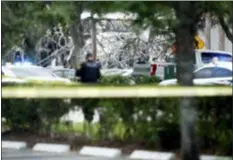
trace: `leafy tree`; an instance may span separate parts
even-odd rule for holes
[[[194,37],[197,31],[197,26],[203,13],[202,3],[198,2],[131,2],[123,5],[122,2],[115,2],[113,3],[105,2],[100,5],[103,8],[108,8],[108,10],[123,10],[135,13],[139,16],[136,22],[140,25],[144,26],[152,25],[155,29],[158,24],[159,28],[162,26],[167,30],[169,30],[163,25],[164,19],[160,20],[161,11],[169,10],[171,13],[175,13],[176,21],[172,19],[166,21],[170,23],[170,27],[176,36],[177,46],[177,77],[179,85],[190,86],[194,85],[193,84],[194,54]],[[183,158],[186,160],[191,159],[195,160],[199,158],[194,128],[195,116],[195,110],[193,107],[193,98],[183,98],[180,103],[181,117],[182,148]],[[94,8],[98,13],[98,8],[102,8],[96,5],[94,5],[99,7]],[[100,14],[104,10],[99,10]],[[189,115],[189,117],[186,116]]]
[[[227,1],[225,2],[214,2],[208,3],[210,7],[210,11],[213,15],[214,16],[218,19],[219,23],[224,31],[228,39],[233,43],[233,27],[232,29],[233,21],[233,10],[232,12],[233,2],[231,1]]]
[[[2,4],[2,49],[3,53],[5,52],[11,47],[15,45],[21,45],[23,41],[23,39],[26,39],[26,43],[28,48],[33,48],[33,47],[36,42],[35,40],[39,37],[43,29],[43,25],[37,20],[37,16],[38,10],[42,10],[43,12],[43,7],[44,7],[41,3],[35,2],[11,2],[3,1]],[[34,31],[36,30],[37,32]]]

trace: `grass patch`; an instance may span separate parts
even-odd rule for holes
[[[124,124],[120,122],[118,122],[114,127],[113,133],[114,135],[115,136],[120,139],[123,140],[124,138],[124,134],[125,136],[126,129]]]
[[[55,126],[54,127],[54,131],[58,133],[68,133],[72,131],[78,133],[83,133],[84,131],[83,123],[77,123],[70,126],[68,126],[62,123],[59,124]]]
[[[72,132],[75,133],[84,134],[84,123],[76,123],[72,125],[68,126],[62,123],[59,124],[53,127],[54,132],[55,132],[59,134],[67,134]],[[125,131],[126,131],[124,124],[120,122],[119,122],[113,127],[113,131],[112,133],[114,137],[115,138],[124,140]],[[91,124],[92,130],[92,138],[95,139],[99,139],[100,137],[99,132],[101,127],[99,123],[93,123]],[[109,132],[108,129],[107,132]]]

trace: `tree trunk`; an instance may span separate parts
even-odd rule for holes
[[[97,56],[97,55],[96,51],[97,53],[96,49],[97,45],[96,47],[96,21],[93,16],[93,13],[92,15],[92,53],[95,61]]]
[[[76,17],[75,23],[70,27],[71,35],[74,44],[74,48],[71,59],[71,64],[72,68],[77,69],[79,65],[81,62],[82,55],[81,50],[84,45],[83,32],[83,28],[81,19],[81,15],[83,10],[83,2],[79,1],[81,2],[77,2],[77,6]]]
[[[187,2],[181,1],[177,7],[176,10],[177,17],[179,21],[176,32],[177,52],[177,79],[179,84],[183,86],[193,86],[193,80],[194,60],[195,56],[194,47],[194,37],[197,31],[196,28],[195,6],[191,3],[199,3],[197,2]],[[199,160],[199,154],[196,140],[195,131],[195,118],[196,116],[194,104],[194,98],[185,97],[181,98],[180,106],[181,120],[180,118],[181,128],[181,142],[182,160]]]
[[[220,15],[217,15],[219,22],[221,26],[224,31],[227,38],[233,43],[233,30],[230,29],[233,29],[233,25],[231,28],[230,26],[226,20],[223,18],[225,18],[223,14],[218,14]],[[233,20],[233,11],[231,16],[230,14],[231,20],[232,22]],[[233,7],[233,2],[231,2],[231,7]],[[231,24],[232,26],[233,24],[233,23]]]

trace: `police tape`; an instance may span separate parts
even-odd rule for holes
[[[33,87],[27,86],[29,87],[2,87],[2,97],[5,98],[144,98],[167,97],[201,97],[228,96],[232,96],[232,88],[223,86],[219,87],[220,86],[212,87],[191,87],[171,86],[167,87],[153,86],[86,86],[60,87],[56,86],[50,87],[49,86],[43,87],[42,86],[38,87]]]

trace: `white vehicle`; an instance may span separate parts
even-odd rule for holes
[[[164,80],[165,67],[170,65],[171,66],[175,66],[175,59],[173,55],[169,56],[166,61],[155,61],[147,62],[140,64],[141,63],[135,64],[134,69],[133,75],[137,75],[135,76],[141,75],[152,76],[156,76],[160,77],[160,79]],[[201,67],[211,62],[214,57],[217,57],[219,62],[232,62],[232,53],[223,51],[205,50],[195,50],[195,64],[194,68],[196,69]],[[176,70],[173,71],[176,72]]]
[[[196,54],[195,63],[195,69],[199,68],[205,65],[210,63],[215,56],[217,58],[219,62],[232,62],[232,53],[227,52],[223,51],[204,50],[196,50],[195,56]]]
[[[226,62],[218,62],[217,64],[213,64],[213,63],[206,65],[194,71],[194,77],[193,81],[194,85],[232,85],[232,63]],[[168,85],[176,85],[177,83],[177,79],[171,79],[169,80],[165,80],[159,83],[159,85],[165,86]]]
[[[67,78],[71,80],[75,80],[76,76],[75,78],[75,69],[71,69],[62,67],[47,67],[50,71],[60,77]]]
[[[100,71],[102,76],[110,76],[117,75],[127,77],[132,75],[133,70],[131,69],[101,69],[101,71]]]
[[[9,65],[7,66],[2,66],[2,74],[4,75],[4,79],[3,77],[2,82],[9,82],[13,81],[17,83],[25,83],[31,81],[40,81],[45,82],[43,81],[52,82],[59,82],[70,83],[72,82],[68,79],[59,77],[47,69],[46,69],[42,67],[31,65]]]

